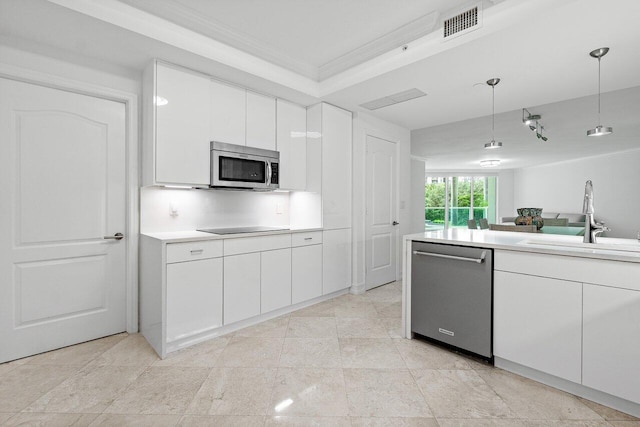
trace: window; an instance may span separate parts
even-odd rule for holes
[[[497,177],[493,176],[442,176],[434,177],[428,175],[425,179],[425,231],[449,228],[466,228],[468,220],[485,218],[491,223],[495,223],[496,217],[496,199]]]

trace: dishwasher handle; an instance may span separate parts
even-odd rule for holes
[[[472,262],[482,264],[485,260],[486,255],[486,251],[482,251],[480,258],[470,258],[451,255],[433,253],[414,250],[413,255],[427,256],[440,258],[451,259],[455,260]]]

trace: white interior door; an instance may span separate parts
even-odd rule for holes
[[[0,78],[0,199],[3,205],[0,214],[0,302],[0,362],[22,357],[120,332],[126,330],[126,240],[105,239],[125,231],[126,200],[125,105],[117,102]]]
[[[385,140],[368,135],[366,142],[366,245],[366,289],[370,289],[396,280],[396,252],[397,238],[396,203],[397,197],[396,174],[396,144]]]

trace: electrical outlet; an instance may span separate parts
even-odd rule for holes
[[[174,217],[178,216],[178,210],[177,206],[175,202],[171,202],[170,205],[170,216]]]
[[[283,212],[283,207],[282,203],[276,203],[276,214],[282,214]]]

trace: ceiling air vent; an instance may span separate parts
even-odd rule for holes
[[[427,95],[423,92],[416,88],[414,88],[405,91],[390,95],[374,100],[364,103],[359,106],[366,108],[370,110],[374,110],[407,101],[417,98],[422,97]]]
[[[454,35],[460,35],[460,33],[467,32],[472,30],[479,25],[481,16],[481,10],[478,5],[474,7],[449,18],[444,21],[444,37],[445,39]]]

